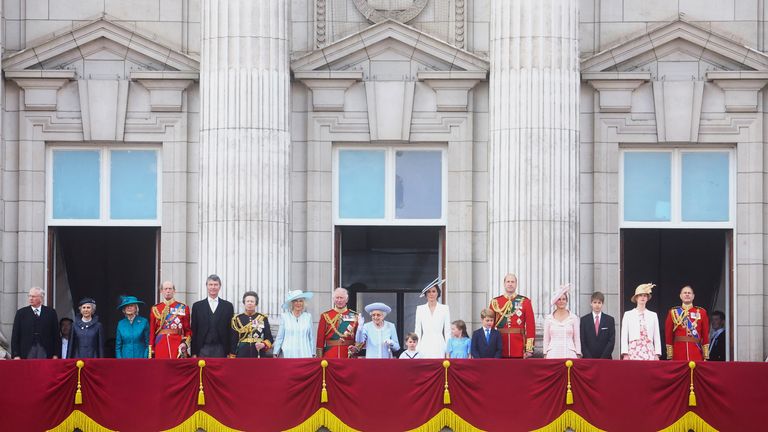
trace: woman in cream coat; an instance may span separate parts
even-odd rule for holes
[[[447,341],[451,336],[451,325],[449,307],[437,301],[441,294],[440,285],[446,281],[443,280],[436,280],[424,289],[421,296],[427,296],[427,303],[417,306],[415,320],[415,328],[414,332],[419,337],[418,350],[423,358],[444,358]]]
[[[621,329],[621,360],[658,360],[661,355],[661,343],[658,318],[656,313],[646,309],[646,304],[651,297],[651,291],[655,285],[649,283],[638,286],[631,300],[637,307],[624,313]]]

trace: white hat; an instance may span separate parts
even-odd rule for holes
[[[439,276],[436,278],[424,287],[421,292],[420,297],[425,297],[427,291],[433,287],[437,288],[438,298],[440,297],[441,293],[441,288],[440,288],[446,281],[446,279],[441,279]]]
[[[285,302],[282,306],[284,310],[289,310],[291,302],[295,300],[302,299],[310,299],[313,297],[313,293],[309,292],[304,292],[301,290],[292,290],[287,293]]]
[[[365,311],[370,314],[373,311],[382,311],[387,314],[391,312],[391,308],[385,304],[380,302],[377,302],[370,304],[365,307]]]

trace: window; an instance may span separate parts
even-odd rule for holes
[[[159,225],[158,170],[159,151],[152,149],[143,148],[127,149],[113,149],[105,147],[89,148],[63,148],[55,147],[50,150],[48,199],[49,221],[51,225]]]
[[[444,225],[445,193],[444,150],[436,148],[370,147],[362,148],[342,147],[337,149],[334,167],[334,216],[337,224],[354,225]]]
[[[636,226],[697,226],[728,227],[733,221],[734,184],[732,163],[732,151],[728,149],[708,150],[662,149],[653,151],[635,150],[626,150],[622,152],[621,194],[622,198],[622,225],[627,227]]]

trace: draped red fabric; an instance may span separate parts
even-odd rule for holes
[[[594,426],[607,431],[654,431],[668,427],[691,410],[717,430],[763,430],[768,422],[764,417],[768,403],[768,363],[698,363],[693,373],[697,406],[688,406],[690,370],[686,362],[652,362],[596,360],[575,360],[571,373],[574,405],[566,405],[567,368],[562,360],[452,360],[448,371],[451,405],[443,405],[445,371],[440,360],[330,360],[326,372],[328,403],[321,403],[322,369],[318,359],[207,359],[202,373],[206,405],[198,406],[199,370],[197,360],[142,360],[86,359],[81,374],[83,405],[74,405],[77,376],[76,360],[29,360],[0,362],[0,431],[41,431],[56,427],[76,409],[108,429],[127,431],[155,431],[174,428],[201,409],[227,427],[241,430],[278,431],[297,426],[324,406],[347,426],[364,431],[403,431],[423,425],[446,407],[475,427],[490,431],[524,431],[545,427],[569,408]]]

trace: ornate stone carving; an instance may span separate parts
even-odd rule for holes
[[[465,37],[466,21],[465,4],[465,0],[455,0],[454,8],[455,20],[455,44],[458,48],[465,49]]]
[[[425,7],[429,0],[353,0],[356,7],[365,18],[374,23],[378,23],[387,19],[392,19],[400,22],[405,23],[415,18]]]
[[[327,8],[326,10],[327,0],[316,0],[315,5],[315,48],[320,48],[326,45],[327,40],[326,35],[327,25],[326,14]]]

